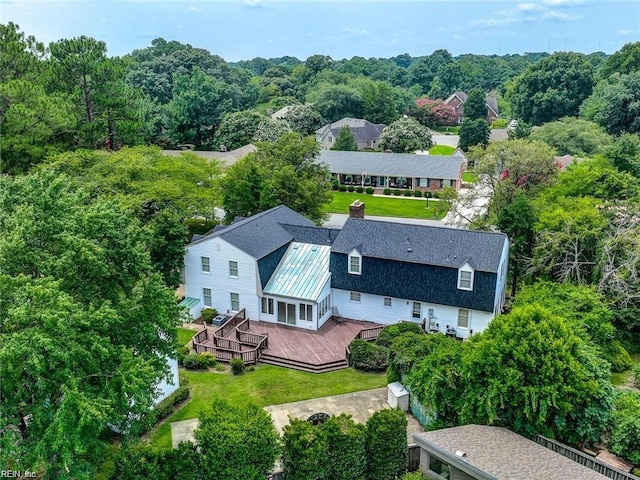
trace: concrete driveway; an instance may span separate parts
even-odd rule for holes
[[[274,424],[280,433],[289,422],[289,417],[305,419],[315,413],[325,413],[331,415],[337,415],[341,413],[351,414],[354,420],[364,424],[374,412],[390,407],[387,402],[387,387],[326,397],[264,407],[272,416]],[[177,448],[178,444],[183,441],[194,441],[193,433],[198,426],[198,418],[171,423],[172,441],[173,448]],[[408,414],[407,440],[409,444],[413,444],[413,434],[425,431],[413,416]]]

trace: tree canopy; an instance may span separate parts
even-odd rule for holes
[[[431,134],[428,128],[422,126],[416,120],[409,118],[401,118],[384,128],[380,136],[379,145],[383,150],[390,150],[396,153],[412,153],[418,150],[428,150],[432,145]]]

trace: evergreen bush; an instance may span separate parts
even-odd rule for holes
[[[367,480],[387,480],[401,477],[407,471],[407,421],[406,416],[400,409],[384,409],[374,413],[366,423],[367,475]]]
[[[388,365],[388,348],[384,347],[362,340],[357,340],[351,341],[350,348],[351,352],[350,359],[350,365],[357,369],[367,371],[382,371],[386,369]]]

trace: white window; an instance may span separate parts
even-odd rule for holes
[[[418,185],[422,187],[429,187],[430,185],[430,179],[428,178],[419,178]]]
[[[231,309],[233,311],[239,311],[240,309],[239,298],[239,294],[237,293],[230,293],[230,297]]]
[[[450,179],[443,179],[442,182],[442,186],[445,187],[451,187],[452,185],[452,180]]]
[[[202,273],[210,273],[210,258],[208,257],[201,257],[201,269]]]
[[[352,252],[349,256],[349,266],[348,273],[351,274],[355,274],[360,275],[361,273],[361,256],[356,252]]]
[[[458,289],[465,290],[473,290],[473,281],[474,273],[472,269],[467,264],[459,270],[458,275]]]
[[[263,297],[261,300],[261,312],[265,314],[273,315],[274,313],[274,300],[271,298],[267,298]]]
[[[236,261],[229,261],[229,276],[237,278],[238,276],[238,262]]]
[[[322,318],[331,308],[331,299],[330,295],[328,295],[318,303],[318,319]]]
[[[350,301],[353,302],[360,303],[361,301],[361,294],[358,292],[350,292]]]
[[[392,306],[392,301],[391,297],[384,297],[384,307],[391,308]]]
[[[419,302],[413,302],[412,309],[412,318],[416,319],[420,319],[421,317],[421,303]]]
[[[210,288],[203,288],[203,305],[207,307],[211,307],[212,305],[212,292]]]
[[[309,322],[313,321],[313,306],[310,304],[306,304],[302,303],[300,304],[299,305],[299,316],[300,320],[305,321],[309,321]]]
[[[466,329],[469,328],[470,314],[470,310],[466,309],[459,309],[458,312],[458,328],[462,328]]]

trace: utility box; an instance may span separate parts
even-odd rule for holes
[[[396,408],[396,407],[405,412],[409,411],[409,393],[400,382],[395,382],[388,384],[388,403],[392,408]]]

